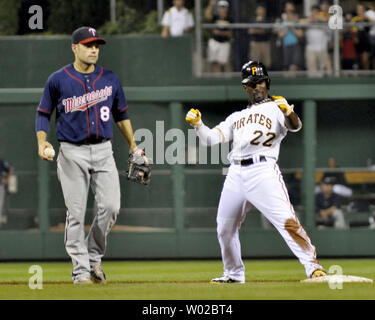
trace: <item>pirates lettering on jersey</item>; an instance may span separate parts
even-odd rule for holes
[[[100,102],[108,99],[108,97],[112,95],[112,86],[106,86],[104,89],[93,91],[78,97],[74,96],[62,100],[62,103],[65,109],[65,113],[73,112],[78,111],[84,111],[96,104]]]
[[[272,120],[268,117],[262,114],[257,113],[253,114],[251,113],[247,119],[244,117],[238,120],[233,123],[233,130],[237,130],[243,127],[248,124],[255,124],[257,123],[263,126],[266,126],[266,128],[271,129],[272,125]]]

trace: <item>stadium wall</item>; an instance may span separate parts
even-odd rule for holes
[[[15,168],[18,179],[18,192],[8,196],[6,205],[8,225],[0,229],[0,260],[27,259],[63,259],[67,258],[63,245],[63,236],[65,209],[60,187],[56,175],[56,163],[48,164],[38,159],[34,132],[35,112],[46,78],[58,67],[71,62],[72,56],[69,50],[70,39],[62,37],[57,39],[40,38],[0,38],[0,55],[5,58],[0,61],[1,72],[0,77],[0,134],[3,138],[0,147],[0,156],[10,162]],[[314,207],[313,191],[315,184],[314,167],[325,167],[327,158],[333,154],[342,167],[364,167],[369,159],[375,159],[373,126],[374,120],[374,79],[274,79],[272,81],[272,93],[285,96],[294,103],[305,124],[303,132],[288,135],[281,148],[279,164],[281,168],[303,168],[306,174],[303,183],[305,212],[301,212],[302,219],[320,255],[333,256],[362,256],[375,255],[375,230],[316,230],[313,225]],[[224,165],[220,163],[209,165],[185,165],[155,164],[150,190],[121,179],[122,195],[122,210],[117,223],[119,228],[110,233],[107,258],[218,258],[220,254],[215,231],[215,213],[224,176],[221,172]],[[110,37],[108,44],[102,51],[102,65],[118,72],[128,99],[130,114],[134,128],[147,128],[156,137],[156,120],[163,123],[164,133],[173,128],[179,128],[187,136],[188,127],[184,122],[184,115],[191,106],[199,107],[208,125],[214,125],[235,110],[246,105],[246,97],[237,79],[195,79],[192,72],[192,43],[189,37],[168,40],[151,37]],[[244,255],[248,257],[291,256],[289,250],[275,230],[261,230],[259,215],[249,214],[241,230]],[[114,151],[119,170],[126,171],[128,149],[119,132],[115,128]],[[89,195],[87,224],[92,216],[93,197]],[[52,132],[51,141],[57,149],[58,144]],[[165,140],[165,149],[173,142]]]

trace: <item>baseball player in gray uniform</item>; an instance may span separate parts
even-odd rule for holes
[[[71,47],[75,57],[74,63],[66,66],[55,72],[48,79],[37,111],[36,122],[36,132],[39,156],[44,160],[53,161],[54,154],[52,145],[47,141],[47,136],[51,115],[56,109],[56,135],[60,145],[57,161],[57,174],[60,181],[67,210],[65,233],[65,248],[72,260],[73,266],[72,277],[74,284],[106,283],[106,277],[101,267],[101,260],[107,247],[107,236],[115,222],[120,209],[120,188],[119,177],[113,155],[111,139],[113,135],[111,114],[118,127],[129,145],[131,153],[137,154],[142,152],[135,143],[132,126],[127,111],[128,107],[120,81],[113,72],[96,65],[99,55],[99,45],[106,43],[94,28],[82,27],[73,32]],[[97,211],[88,235],[85,237],[84,225],[89,187],[94,192]]]

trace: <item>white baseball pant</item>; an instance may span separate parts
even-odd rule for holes
[[[241,246],[239,238],[239,229],[251,204],[257,208],[275,227],[279,232],[291,250],[305,268],[307,278],[311,275],[315,269],[324,269],[318,262],[316,258],[316,251],[308,236],[296,217],[293,207],[290,202],[285,184],[278,166],[274,159],[267,157],[267,162],[259,162],[249,166],[231,165],[223,187],[219,204],[217,218],[217,230],[221,251],[224,268],[224,275],[236,280],[245,281],[245,269],[241,255]]]

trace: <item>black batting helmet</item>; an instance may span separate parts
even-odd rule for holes
[[[243,65],[241,70],[242,80],[242,84],[247,85],[245,84],[252,83],[257,83],[264,80],[266,81],[267,89],[269,89],[271,80],[269,76],[268,75],[266,68],[261,62],[257,61],[249,61]]]

